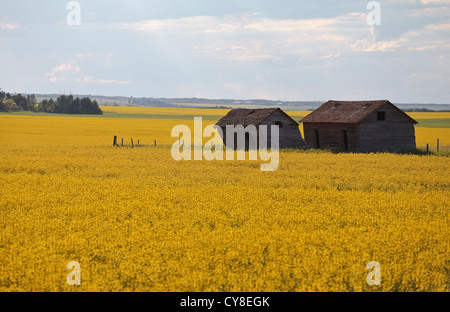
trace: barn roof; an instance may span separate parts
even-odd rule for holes
[[[228,114],[219,120],[216,125],[223,127],[227,125],[241,125],[245,127],[249,125],[253,125],[257,126],[273,113],[278,110],[283,114],[289,119],[296,124],[299,124],[283,111],[279,108],[270,108],[268,109],[235,109],[231,110]]]
[[[301,120],[302,123],[308,122],[313,123],[339,123],[358,124],[368,116],[383,106],[387,104],[391,105],[404,114],[408,119],[414,123],[418,123],[390,102],[387,100],[365,101],[340,101],[332,100],[327,102]]]

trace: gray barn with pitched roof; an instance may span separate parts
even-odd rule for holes
[[[328,101],[300,121],[303,125],[306,144],[310,147],[315,148],[324,148],[341,151],[361,151],[365,152],[388,151],[393,151],[413,149],[416,147],[414,126],[417,122],[386,99],[378,101]]]
[[[279,108],[271,108],[269,109],[233,109],[225,116],[218,121],[216,125],[222,128],[223,135],[222,140],[226,145],[226,126],[229,125],[234,126],[241,125],[244,127],[251,125],[255,125],[259,134],[259,126],[263,125],[267,125],[267,131],[268,133],[267,144],[269,148],[271,145],[271,125],[279,125],[279,148],[301,148],[305,146],[305,142],[304,142],[300,132],[298,123],[283,111]],[[248,149],[250,139],[247,134],[246,137],[245,147]],[[235,150],[237,147],[235,135]],[[259,138],[255,138],[257,143]]]

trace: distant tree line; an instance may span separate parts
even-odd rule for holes
[[[42,102],[38,103],[34,94],[25,96],[20,94],[12,95],[10,93],[6,93],[0,89],[0,111],[7,112],[25,111],[42,112],[52,113],[73,114],[103,114],[97,102],[87,97],[83,98],[75,98],[71,95],[61,95],[56,100],[50,99],[49,100],[45,99]]]
[[[40,103],[38,105],[38,110],[45,112],[53,113],[72,114],[103,114],[96,101],[91,99],[87,97],[83,98],[75,98],[71,95],[67,96],[61,94],[56,100],[50,99],[49,100],[45,99]]]

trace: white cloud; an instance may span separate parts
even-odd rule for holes
[[[401,46],[406,40],[403,38],[397,39],[399,40],[383,41],[384,40],[378,41],[377,36],[374,26],[370,28],[370,33],[368,38],[356,40],[356,42],[351,45],[351,48],[356,51],[373,52],[380,52],[393,51]]]
[[[450,0],[392,0],[389,2],[400,3],[413,3],[411,4],[420,3],[426,5],[433,4],[431,5],[437,4],[435,5],[444,4],[450,4]]]
[[[450,30],[450,23],[442,23],[438,24],[431,24],[426,26],[425,30],[428,31],[446,31]]]
[[[408,47],[408,50],[413,51],[422,51],[433,50],[437,50],[439,49],[448,51],[449,47],[450,49],[450,44],[449,42],[441,41],[436,41],[438,42],[433,42],[435,43],[431,45],[413,46]]]
[[[81,53],[74,55],[78,58],[91,57],[94,55],[91,51],[90,53]]]
[[[66,76],[67,75],[76,73],[80,71],[80,69],[75,61],[72,60],[71,62],[67,63],[62,63],[52,68],[50,73],[46,73],[45,76],[49,77],[49,80],[53,83],[54,83],[61,80],[65,80]]]
[[[443,49],[447,50],[450,46],[450,23],[443,22],[443,23],[430,24],[419,30],[411,31],[404,34],[403,37],[408,43],[408,50],[413,51],[423,51],[432,50]]]
[[[407,15],[413,18],[424,18],[422,17],[431,18],[438,18],[449,17],[450,15],[450,8],[448,7],[429,7],[425,8],[415,9],[405,11],[406,15]]]
[[[76,82],[83,83],[91,83],[110,84],[130,84],[133,82],[129,81],[111,80],[107,80],[100,78],[95,78],[91,76],[86,76],[84,77],[75,79]]]
[[[260,41],[252,41],[239,44],[233,43],[226,41],[218,41],[206,45],[193,47],[197,52],[211,55],[219,59],[229,59],[241,61],[256,61],[272,59],[273,60],[280,60],[280,58],[274,55],[270,54],[264,46],[264,42]]]
[[[206,34],[238,32],[249,31],[277,33],[296,33],[334,31],[340,26],[344,26],[359,23],[365,19],[365,14],[352,12],[345,15],[329,18],[295,19],[276,19],[263,17],[258,13],[248,14],[230,15],[222,17],[204,16],[199,16],[185,17],[173,19],[158,19],[150,20],[134,23],[122,23],[110,25],[107,27],[122,30],[140,31],[152,33],[159,32],[207,33]]]
[[[426,26],[421,29],[408,31],[401,35],[399,38],[391,40],[377,40],[376,28],[372,27],[368,38],[360,39],[356,40],[351,46],[352,49],[356,51],[373,52],[380,52],[393,51],[399,48],[403,47],[411,51],[418,51],[433,50],[441,48],[448,48],[450,44],[450,23],[445,22],[426,25]]]
[[[450,4],[450,0],[421,0],[420,2],[423,4]]]
[[[408,47],[408,50],[413,51],[418,51],[433,50],[437,48],[437,45],[425,45],[427,46],[413,47]]]
[[[393,51],[401,46],[401,45],[403,41],[401,40],[383,41],[378,41],[374,39],[361,39],[363,40],[358,40],[351,46],[353,50],[357,51],[372,52],[382,52]]]
[[[185,17],[173,19],[156,19],[133,23],[125,23],[113,24],[107,27],[114,29],[149,32],[205,32],[211,28],[217,27],[219,19],[209,16],[194,16],[192,17]]]
[[[82,71],[78,63],[77,59],[80,60],[85,57],[89,57],[93,56],[93,53],[81,53],[75,55],[76,59],[73,59],[65,63],[61,63],[56,66],[52,68],[50,73],[45,73],[45,77],[49,77],[50,82],[55,83],[59,81],[72,81],[80,83],[88,83],[111,84],[130,84],[130,81],[125,81],[106,79],[100,78],[96,78],[90,75],[85,75]],[[109,56],[109,54],[106,55]]]
[[[0,23],[0,29],[3,30],[12,30],[20,28],[20,25],[16,23],[12,23],[2,22],[4,23]]]
[[[340,27],[358,23],[365,19],[365,15],[362,13],[348,13],[348,14],[331,18],[300,19],[289,19],[281,20],[266,18],[259,18],[245,25],[245,29],[253,30],[262,32],[293,33],[316,32],[335,31]]]
[[[191,47],[195,52],[212,56],[219,59],[245,61],[282,60],[286,55],[305,54],[315,55],[314,49],[320,49],[320,54],[325,50],[337,50],[337,46],[344,44],[350,44],[355,33],[363,31],[367,26],[364,13],[350,13],[330,18],[294,19],[277,19],[265,17],[258,13],[230,15],[221,17],[205,16],[197,16],[172,19],[159,19],[144,21],[137,23],[123,23],[110,25],[107,27],[122,30],[144,32],[149,34],[182,35],[184,39],[190,37]],[[271,40],[267,40],[267,36],[271,36]]]
[[[320,57],[324,59],[336,58],[340,56],[341,54],[341,52],[339,51],[336,53],[332,53],[328,55],[324,56]]]

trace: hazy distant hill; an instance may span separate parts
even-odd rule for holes
[[[194,98],[142,98],[118,96],[84,95],[73,95],[76,97],[87,97],[97,101],[99,105],[110,106],[133,106],[156,107],[181,107],[202,108],[206,107],[211,108],[252,108],[275,107],[279,107],[286,110],[314,110],[326,101],[276,101],[260,99],[243,100],[235,99],[216,99]],[[450,111],[450,104],[437,104],[393,103],[405,111],[429,110],[438,111]],[[36,94],[36,98],[39,103],[44,99],[57,98],[60,94]]]

